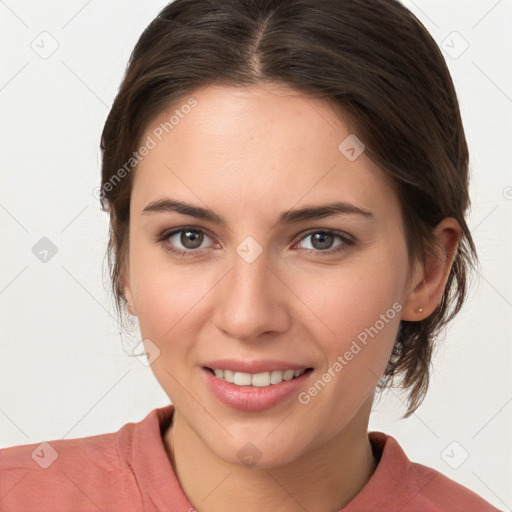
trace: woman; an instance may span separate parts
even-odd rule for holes
[[[121,319],[126,312],[137,318],[149,364],[173,405],[151,411],[142,422],[125,424],[117,433],[10,448],[0,451],[2,510],[223,511],[239,510],[322,511],[496,511],[479,496],[436,471],[409,460],[394,437],[367,430],[374,394],[396,381],[409,394],[407,416],[416,411],[427,391],[430,359],[436,336],[461,308],[476,251],[464,217],[468,207],[468,152],[453,84],[439,49],[419,21],[396,0],[176,0],[162,11],[140,37],[102,134],[103,159],[101,200],[111,219],[110,258],[113,288]]]

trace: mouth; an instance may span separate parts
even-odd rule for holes
[[[223,366],[223,361],[208,366],[202,366],[202,373],[206,387],[220,402],[229,407],[244,412],[259,412],[271,409],[280,405],[293,405],[292,400],[307,386],[314,368],[272,361],[253,363],[249,364],[242,361],[235,362],[224,361],[231,368],[214,368],[210,366]],[[259,373],[249,373],[236,370],[245,364],[246,367],[253,366]],[[269,371],[260,371],[266,367]],[[293,370],[290,366],[294,366]]]
[[[237,386],[256,387],[265,387],[278,385],[285,381],[295,380],[305,374],[314,370],[310,367],[300,369],[296,369],[267,371],[253,374],[239,371],[234,371],[229,369],[202,367],[216,377],[229,383]]]

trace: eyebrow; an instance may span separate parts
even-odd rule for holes
[[[318,219],[343,214],[354,214],[361,215],[370,219],[375,220],[373,213],[348,202],[335,202],[322,205],[307,206],[302,208],[285,211],[280,216],[278,224],[290,224],[307,220]],[[151,202],[143,209],[142,215],[157,212],[175,212],[226,226],[225,220],[210,209],[204,208],[173,199],[166,198]]]

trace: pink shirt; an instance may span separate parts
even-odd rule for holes
[[[11,447],[0,450],[0,512],[6,512],[177,512],[194,512],[193,507],[180,486],[164,447],[162,436],[168,425],[174,409],[172,405],[152,410],[141,422],[125,424],[118,432],[75,439],[68,439]],[[410,461],[394,438],[381,432],[369,432],[369,439],[381,457],[375,472],[360,493],[339,512],[428,512],[433,511],[488,512],[499,511],[473,492],[433,469]]]

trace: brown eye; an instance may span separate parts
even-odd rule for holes
[[[309,252],[328,253],[337,252],[343,250],[349,246],[354,244],[354,240],[347,235],[333,231],[323,230],[316,230],[305,234],[299,243],[302,243],[306,240],[310,239],[310,247],[301,247]],[[335,239],[338,239],[342,242],[335,245]]]
[[[208,239],[212,240],[210,236],[205,233],[202,229],[189,227],[185,226],[171,231],[165,231],[158,237],[157,241],[161,243],[166,251],[180,257],[193,256],[198,255],[208,249],[213,247],[212,243],[210,246],[203,244]]]
[[[319,232],[311,235],[312,246],[316,249],[322,250],[331,248],[335,237],[329,233]]]
[[[179,242],[187,249],[195,249],[199,248],[204,238],[204,233],[198,231],[186,230],[182,230],[179,238]]]

